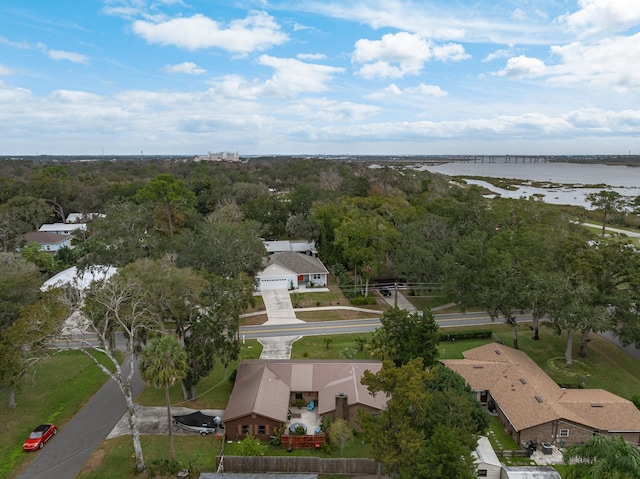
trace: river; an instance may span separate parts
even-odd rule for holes
[[[602,191],[605,187],[587,188],[586,185],[607,185],[607,189],[615,191],[626,197],[633,198],[640,196],[640,168],[625,166],[612,166],[600,164],[558,163],[504,163],[457,162],[438,165],[421,165],[419,169],[450,176],[500,178],[524,180],[529,183],[514,185],[518,189],[508,190],[496,187],[485,181],[468,179],[467,183],[480,185],[501,196],[512,198],[528,198],[534,196],[547,203],[574,205],[592,208],[586,197],[589,193]],[[547,187],[532,186],[530,182],[547,182]]]

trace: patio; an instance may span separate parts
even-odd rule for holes
[[[301,424],[305,426],[307,435],[313,435],[317,433],[316,431],[320,431],[321,420],[317,412],[317,407],[310,411],[305,407],[290,407],[291,417],[289,421],[285,425],[287,433],[289,433],[289,429],[292,424]]]

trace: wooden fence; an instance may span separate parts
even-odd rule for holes
[[[223,471],[230,473],[277,473],[284,474],[288,473],[313,474],[354,474],[370,475],[379,473],[378,465],[373,459],[359,458],[328,458],[281,456],[217,456],[217,466],[223,460]]]
[[[326,441],[326,434],[317,434],[315,435],[281,435],[281,447],[287,449],[289,448],[294,449],[319,449]]]

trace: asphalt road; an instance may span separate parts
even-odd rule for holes
[[[32,453],[37,455],[17,478],[20,479],[42,479],[46,478],[65,479],[73,479],[94,451],[104,440],[124,414],[126,410],[126,404],[123,396],[115,380],[109,379],[104,385],[70,421],[58,430],[58,434],[46,444],[44,448],[38,452]],[[136,369],[132,382],[132,388],[134,399],[142,390],[143,384]],[[129,370],[124,368],[130,364],[128,360],[123,367],[123,372]]]
[[[240,326],[240,337],[246,339],[252,339],[268,337],[295,336],[307,336],[333,334],[364,333],[375,329],[381,325],[379,318],[370,318],[366,319],[327,321],[292,324]],[[476,313],[452,313],[435,315],[437,324],[441,327],[478,326],[492,323],[490,316],[482,312]],[[531,317],[527,315],[517,317],[522,321],[530,321]]]

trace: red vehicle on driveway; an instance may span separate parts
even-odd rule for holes
[[[53,424],[42,424],[37,427],[32,431],[27,439],[23,445],[23,451],[31,451],[41,449],[48,440],[52,437],[57,434],[57,427]]]

